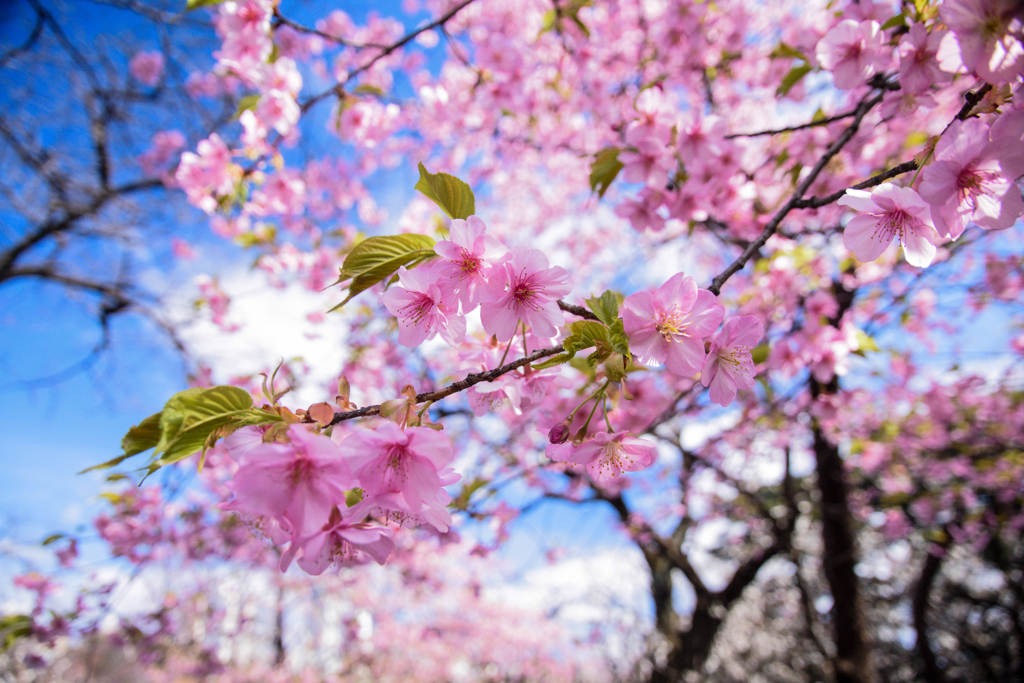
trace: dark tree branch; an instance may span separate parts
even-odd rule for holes
[[[0,57],[0,68],[4,67],[8,61],[15,58],[19,55],[28,51],[32,48],[40,36],[44,25],[44,15],[37,11],[36,14],[36,20],[32,30],[25,42],[21,45],[13,48]]]
[[[916,634],[916,652],[923,665],[922,680],[928,683],[945,683],[945,678],[941,669],[938,664],[928,636],[927,614],[931,589],[933,584],[939,573],[943,556],[945,551],[944,547],[935,546],[936,552],[928,551],[921,572],[919,579],[914,589],[912,605],[913,621]]]
[[[344,86],[358,75],[368,70],[380,60],[406,45],[422,33],[444,25],[460,11],[475,0],[462,0],[438,19],[407,34],[398,41],[384,48],[368,62],[348,73],[343,81],[328,90],[313,96],[301,105],[301,110],[305,112],[317,103],[333,94],[340,99],[345,97]]]
[[[856,109],[853,120],[836,140],[829,147],[800,184],[790,198],[769,221],[760,235],[747,246],[736,260],[714,279],[708,289],[717,296],[725,282],[734,274],[744,267],[747,262],[752,258],[775,232],[782,221],[796,206],[810,187],[816,180],[827,164],[853,137],[867,113],[883,99],[884,91],[868,99],[861,100]]]
[[[564,351],[562,345],[538,350],[524,357],[491,370],[480,373],[471,373],[464,379],[453,383],[437,391],[417,394],[415,398],[416,404],[440,400],[451,395],[465,390],[479,383],[492,381],[505,374],[543,358],[555,355]],[[330,424],[334,425],[347,420],[375,415],[379,414],[381,405],[377,404],[350,411],[336,413]]]

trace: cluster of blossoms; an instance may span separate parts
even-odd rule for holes
[[[229,485],[235,496],[221,507],[238,513],[275,544],[290,543],[281,556],[280,566],[283,571],[295,560],[310,574],[321,574],[328,566],[363,563],[371,558],[382,565],[395,547],[388,522],[401,526],[427,525],[439,534],[446,533],[452,520],[446,508],[451,499],[442,487],[456,483],[461,477],[448,467],[454,454],[447,437],[426,427],[402,427],[387,421],[372,429],[335,430],[330,439],[294,424],[287,430],[287,443],[264,441],[264,434],[255,428],[241,429],[227,438],[225,445],[239,468]]]
[[[1018,116],[1003,116],[993,128],[979,119],[955,120],[934,148],[934,162],[926,166],[921,174],[920,192],[885,182],[869,192],[850,188],[838,203],[860,212],[845,226],[844,243],[860,261],[874,261],[895,239],[902,246],[908,263],[920,267],[930,266],[940,244],[958,238],[971,222],[984,229],[1003,229],[1011,227],[1024,210],[1020,189],[1014,181],[1024,173],[1024,120]]]
[[[883,183],[870,192],[850,189],[838,203],[859,212],[846,227],[844,242],[860,261],[876,260],[894,240],[898,240],[909,264],[926,268],[936,256],[936,246],[959,237],[970,221],[984,229],[1006,229],[1024,212],[1021,193],[1014,181],[1024,173],[1024,152],[1022,112],[1014,110],[1005,114],[991,127],[979,118],[953,121],[925,160],[918,190]],[[842,19],[815,46],[819,65],[833,73],[835,86],[844,90],[858,88],[897,59],[900,89],[915,108],[935,106],[929,93],[933,86],[951,81],[954,75],[970,69],[991,86],[1016,82],[1024,72],[1024,47],[1021,43],[1021,15],[1015,3],[1003,1],[952,0],[939,6],[938,17],[949,30],[914,22],[898,41],[887,39],[878,21]]]
[[[454,219],[450,229],[451,240],[442,241],[434,247],[439,257],[411,272],[404,267],[399,270],[400,286],[390,289],[381,296],[381,303],[399,320],[399,343],[413,347],[438,334],[451,345],[458,346],[463,340],[466,330],[465,315],[479,306],[481,319],[485,332],[503,342],[511,340],[521,322],[530,327],[537,337],[554,338],[558,326],[564,324],[564,316],[556,301],[571,291],[567,270],[561,267],[550,267],[547,257],[540,250],[527,248],[508,248],[492,237],[485,234],[486,226],[480,218],[471,215],[467,220]]]

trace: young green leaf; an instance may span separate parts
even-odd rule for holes
[[[618,318],[618,307],[619,303],[618,298],[614,292],[607,290],[599,297],[594,297],[584,300],[588,308],[596,315],[599,320],[607,325],[612,325]]]
[[[455,176],[440,172],[432,174],[428,172],[421,161],[418,166],[420,178],[414,187],[437,204],[451,219],[465,219],[475,214],[475,196],[469,185]]]
[[[591,172],[589,178],[591,190],[598,193],[599,199],[603,197],[608,188],[624,165],[618,158],[620,149],[612,147],[599,151],[591,165]]]
[[[402,234],[398,235],[369,237],[358,244],[347,256],[335,284],[351,279],[348,288],[348,296],[331,311],[341,308],[356,295],[391,276],[402,266],[412,267],[421,262],[435,256],[433,249],[435,242],[430,236],[415,234]]]
[[[786,95],[804,76],[812,70],[811,66],[807,64],[802,64],[792,68],[784,77],[777,91],[777,96],[782,97]]]

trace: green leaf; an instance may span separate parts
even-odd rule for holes
[[[66,536],[61,533],[57,533],[49,536],[42,541],[41,544],[44,547],[48,546],[64,538]]]
[[[793,58],[808,62],[807,57],[799,50],[785,43],[781,43],[768,55],[773,59],[782,59]]]
[[[589,178],[592,191],[596,191],[601,199],[624,165],[617,159],[621,149],[613,147],[599,151],[591,165],[591,172]]]
[[[630,357],[629,345],[629,341],[628,337],[624,331],[624,325],[622,319],[615,319],[609,327],[608,332],[609,341],[613,350],[618,353],[622,354],[627,357]]]
[[[755,364],[763,363],[768,357],[770,349],[768,343],[763,343],[751,349],[751,353],[752,359]]]
[[[421,162],[418,166],[420,177],[414,188],[433,201],[452,219],[465,219],[475,214],[475,197],[469,185],[455,176],[440,172],[433,174],[429,173]]]
[[[608,327],[601,322],[586,320],[573,322],[570,326],[570,335],[562,342],[566,353],[553,357],[543,363],[533,365],[538,369],[543,369],[567,362],[573,358],[577,352],[592,347],[596,347],[596,351],[587,358],[588,367],[593,367],[598,363],[606,359],[613,351],[608,335]]]
[[[612,325],[618,318],[618,298],[614,292],[607,290],[599,297],[593,297],[585,300],[587,307],[597,316],[599,320],[607,325]]]
[[[880,349],[874,339],[861,330],[856,330],[856,336],[858,344],[858,351],[866,352],[867,351],[879,351]]]
[[[156,413],[146,418],[141,422],[130,429],[122,440],[122,446],[125,456],[129,457],[154,447],[158,444],[162,435],[160,424],[161,413]]]
[[[399,234],[401,235],[371,237],[361,242],[349,253],[344,262],[335,285],[351,278],[352,282],[348,286],[349,292],[345,300],[330,310],[338,310],[359,293],[391,276],[403,265],[411,267],[436,255],[433,249],[435,241],[428,236],[416,234]]]
[[[0,650],[5,651],[11,647],[18,639],[31,635],[33,628],[33,621],[31,617],[27,615],[12,614],[0,617],[0,642],[2,642],[2,647]]]
[[[206,6],[211,6],[220,4],[226,0],[187,0],[185,11],[191,11]]]
[[[786,95],[805,75],[811,71],[812,67],[807,64],[802,64],[792,68],[783,79],[777,91],[777,96],[782,97]]]
[[[151,469],[176,462],[202,449],[208,437],[218,428],[242,416],[242,413],[252,408],[252,399],[248,392],[238,387],[218,386],[208,389],[188,389],[173,396],[166,404],[160,416],[162,435],[160,441],[155,448],[154,457],[159,456],[151,465]]]
[[[260,98],[260,94],[252,94],[242,97],[239,101],[233,119],[239,119],[243,112],[247,110],[255,110],[256,107]]]
[[[882,26],[882,30],[887,30],[901,26],[905,26],[906,19],[903,14],[897,14],[885,22]]]

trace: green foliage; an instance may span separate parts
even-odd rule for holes
[[[161,412],[150,416],[129,430],[122,441],[123,454],[106,462],[82,471],[108,469],[139,453],[153,449],[147,469],[150,474],[163,466],[176,462],[213,446],[218,439],[246,426],[282,422],[282,416],[271,408],[254,408],[250,394],[239,387],[219,386],[208,389],[194,388],[179,392],[170,398]]]
[[[423,164],[419,163],[418,168],[421,176],[414,187],[433,201],[452,219],[465,219],[475,214],[475,196],[469,185],[455,176],[440,172],[432,174],[427,171]]]
[[[812,70],[811,66],[805,63],[795,66],[786,74],[777,90],[777,97],[783,97]]]
[[[240,99],[233,118],[238,119],[245,110],[254,110],[257,106],[260,96],[259,94],[252,94],[244,96]]]
[[[580,19],[577,13],[584,7],[591,6],[592,0],[569,0],[569,2],[564,4],[556,4],[555,8],[547,11],[543,18],[542,34],[553,30],[560,35],[564,29],[562,23],[566,18],[572,21],[580,30],[585,36],[590,37],[590,31]]]
[[[585,320],[573,322],[570,326],[570,334],[563,342],[564,353],[553,357],[547,361],[533,366],[539,369],[555,366],[570,361],[578,352],[588,348],[594,347],[595,351],[586,359],[588,366],[593,367],[608,358],[614,350],[609,337],[609,327],[601,322]]]
[[[607,325],[612,325],[618,318],[618,312],[619,300],[615,293],[607,289],[600,297],[594,297],[584,300],[587,306],[597,317],[602,322]]]
[[[624,165],[617,159],[621,149],[613,147],[599,151],[591,165],[591,172],[589,178],[591,189],[597,192],[601,199]]]
[[[187,0],[185,11],[191,11],[202,7],[220,4],[226,0]]]
[[[416,234],[399,234],[401,235],[371,237],[359,243],[347,256],[340,271],[339,278],[334,284],[339,284],[349,279],[353,280],[348,286],[349,293],[346,298],[331,310],[338,310],[359,293],[390,277],[402,266],[413,267],[417,264],[436,255],[433,249],[435,241],[428,236]]]
[[[5,651],[11,647],[18,639],[31,635],[33,627],[33,620],[29,615],[12,614],[0,617],[0,647],[0,651]]]

